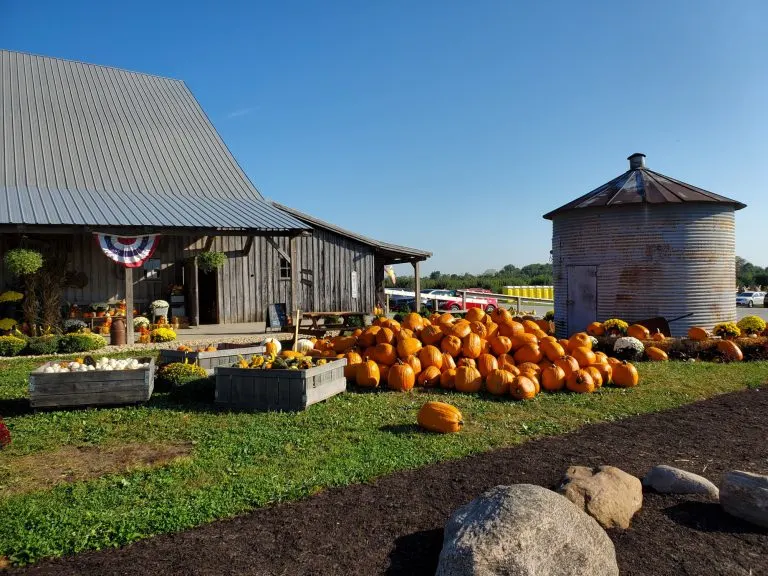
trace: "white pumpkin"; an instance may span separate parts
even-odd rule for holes
[[[272,342],[276,345],[276,354],[280,354],[282,347],[280,341],[273,337],[268,337],[263,341],[262,345],[266,346],[267,343]]]
[[[314,344],[311,340],[307,339],[299,339],[296,343],[296,351],[302,354],[306,354],[314,348]]]

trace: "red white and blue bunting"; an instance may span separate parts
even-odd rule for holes
[[[156,234],[133,237],[126,237],[97,233],[95,233],[96,240],[105,255],[112,260],[128,268],[136,268],[141,266],[146,260],[152,256],[158,244],[160,235]]]

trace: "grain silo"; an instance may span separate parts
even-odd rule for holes
[[[660,316],[669,319],[690,315],[669,325],[674,336],[684,335],[691,326],[711,327],[718,322],[735,320],[735,211],[744,208],[744,204],[676,180],[646,168],[644,154],[636,153],[629,157],[629,170],[607,183],[544,216],[553,221],[553,258],[555,321],[558,337],[583,330],[591,321],[617,317],[631,322]]]

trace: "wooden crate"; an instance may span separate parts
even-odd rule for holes
[[[149,367],[135,370],[96,371],[65,373],[45,373],[41,370],[53,363],[48,362],[30,374],[29,381],[29,390],[30,404],[32,408],[128,404],[144,402],[150,399],[154,386],[155,363],[153,358],[139,358],[140,363],[149,362]]]
[[[216,371],[215,403],[219,406],[260,411],[301,411],[313,404],[345,391],[347,382],[343,374],[347,359],[339,359],[324,365],[304,370],[267,370],[218,367]]]
[[[178,362],[198,363],[199,366],[205,369],[212,375],[214,369],[220,366],[229,367],[236,363],[241,355],[248,360],[252,354],[265,354],[265,347],[261,345],[245,344],[241,345],[235,344],[224,343],[218,345],[217,351],[206,352],[169,350],[163,349],[160,353],[159,364],[164,365],[169,363]]]

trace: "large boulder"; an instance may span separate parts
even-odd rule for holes
[[[707,495],[715,499],[719,498],[719,491],[716,485],[702,476],[677,468],[665,465],[659,465],[652,468],[645,476],[642,481],[643,486],[650,488],[659,493],[666,494],[698,494]]]
[[[582,466],[571,466],[567,471],[558,491],[579,508],[597,520],[603,528],[617,528],[627,529],[633,516],[642,506],[642,486],[639,479],[615,467],[605,465],[595,469]]]
[[[610,576],[619,574],[613,543],[597,522],[557,493],[535,485],[520,484],[511,486],[497,486],[454,512],[445,527],[443,547],[436,576],[488,576],[495,575],[516,576]]]
[[[756,525],[768,528],[768,476],[741,471],[731,471],[726,474],[720,486],[720,504],[727,513]]]

